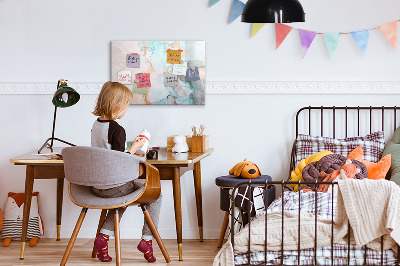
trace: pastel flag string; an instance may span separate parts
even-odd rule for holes
[[[367,30],[357,31],[351,32],[352,35],[357,44],[363,55],[365,55],[366,49],[367,49],[370,32],[370,29],[365,29]]]
[[[278,48],[290,32],[292,29],[293,28],[284,24],[279,23],[275,23],[276,42],[276,49],[278,49]]]
[[[221,0],[210,0],[209,7],[211,7],[215,4]]]
[[[397,47],[397,37],[398,25],[398,21],[392,21],[394,22],[387,23],[378,27],[380,31],[381,31],[388,41],[395,51]]]
[[[245,5],[244,3],[238,0],[234,0],[233,3],[232,9],[229,21],[229,23],[231,23],[239,17],[242,13],[243,9]]]
[[[252,23],[252,31],[251,38],[253,38],[266,23]]]
[[[302,58],[304,58],[315,37],[317,33],[317,32],[310,31],[299,29],[298,28],[302,50]]]
[[[325,33],[323,35],[325,42],[326,45],[331,58],[332,58],[337,48],[341,34],[339,33]]]

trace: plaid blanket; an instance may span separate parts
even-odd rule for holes
[[[381,255],[379,251],[361,248],[354,245],[350,245],[350,260],[348,264],[348,252],[347,245],[333,244],[333,260],[332,262],[331,250],[332,252],[331,246],[317,248],[316,252],[317,258],[317,265],[324,265],[329,266],[334,265],[381,265]],[[300,251],[300,265],[314,265],[314,249],[306,249]],[[298,265],[298,257],[297,251],[284,251],[283,256],[283,265]],[[267,260],[266,265],[281,265],[281,252],[273,252],[267,251]],[[250,252],[250,265],[264,264],[265,252]],[[383,252],[383,265],[396,265],[396,260],[394,252],[391,250],[387,250]],[[235,265],[248,265],[248,253],[235,254]],[[366,253],[365,261],[364,258],[364,253]]]
[[[300,207],[300,211],[315,214],[327,219],[332,219],[332,212],[335,216],[336,200],[336,194],[317,192],[317,197],[314,191],[306,192],[294,192],[291,191],[283,193],[285,194],[277,199],[268,207],[267,214],[282,211],[282,203],[284,210],[292,210],[297,211]],[[333,255],[334,259],[332,264],[332,247],[328,246],[316,249],[317,265],[343,265],[347,265],[348,253],[348,245],[333,244]],[[381,252],[362,247],[358,247],[354,245],[350,245],[350,265],[376,265],[381,265]],[[314,265],[314,249],[301,250],[299,256],[297,250],[293,250],[289,251],[285,250],[283,254],[283,265],[298,265],[298,259],[300,259],[300,265]],[[250,265],[265,264],[265,254],[267,258],[266,265],[281,265],[281,251],[267,251],[267,253],[263,252],[250,252]],[[394,252],[391,250],[385,250],[383,253],[383,261],[384,265],[395,265],[396,259]],[[235,265],[241,265],[248,264],[248,253],[235,254]],[[256,219],[261,215],[265,215],[265,212],[253,218]]]
[[[315,192],[311,191],[307,192],[300,192],[286,191],[284,195],[276,199],[268,208],[267,212],[269,213],[278,212],[282,210],[282,202],[283,204],[283,210],[292,210],[297,211],[300,207],[300,211],[303,212],[315,214],[321,216],[321,218],[330,219],[332,218],[332,212],[335,216],[336,200],[336,194],[320,192],[317,192],[317,197],[315,197]]]

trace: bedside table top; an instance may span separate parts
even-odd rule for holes
[[[264,181],[269,180],[267,181],[272,181],[272,179],[270,176],[266,175],[262,175],[256,178],[252,179],[248,179],[234,176],[235,175],[228,175],[226,176],[221,176],[216,178],[215,181],[216,185],[220,187],[227,188],[233,188],[238,184],[242,182],[246,182],[250,180],[253,182],[254,181]]]

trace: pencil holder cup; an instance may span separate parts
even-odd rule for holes
[[[209,136],[207,135],[203,135],[201,136],[192,136],[191,149],[192,152],[204,152],[208,150],[209,148]]]

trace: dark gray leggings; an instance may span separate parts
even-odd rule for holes
[[[134,180],[122,185],[117,187],[106,189],[98,189],[93,187],[93,194],[99,197],[106,198],[121,197],[129,194],[137,190],[142,188],[144,186],[144,182],[139,182]],[[156,227],[158,228],[159,218],[161,208],[162,200],[162,195],[160,194],[159,198],[154,202],[150,204],[145,204],[154,222]],[[108,210],[106,218],[100,232],[101,233],[111,236],[114,236],[114,220],[113,216],[115,213],[115,209],[110,209],[112,210]],[[153,236],[149,226],[145,220],[142,232],[142,239],[151,240]],[[127,207],[118,208],[118,209],[120,220]]]

